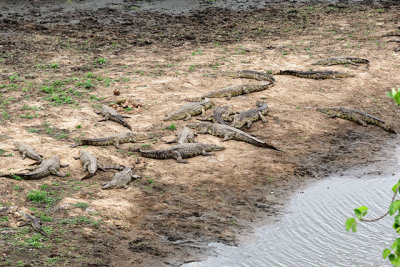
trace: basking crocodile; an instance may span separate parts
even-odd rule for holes
[[[121,171],[116,173],[111,181],[102,185],[103,190],[107,189],[111,189],[128,188],[128,183],[129,183],[134,179],[138,179],[142,177],[139,175],[133,174],[132,170],[130,167],[126,167]]]
[[[167,115],[164,119],[164,121],[177,120],[183,120],[181,119],[187,120],[191,118],[191,116],[193,116],[202,115],[207,109],[211,108],[212,104],[210,100],[211,99],[206,98],[202,101],[189,103],[183,106],[178,110],[169,115]]]
[[[321,65],[325,66],[338,65],[342,65],[349,64],[357,66],[360,64],[365,64],[369,65],[369,60],[363,58],[349,57],[331,57],[333,58],[328,58],[317,61],[311,64],[314,65]]]
[[[101,138],[83,139],[79,141],[76,143],[70,145],[71,147],[75,147],[84,145],[103,146],[113,145],[117,148],[119,148],[119,144],[131,142],[132,143],[134,143],[139,142],[148,138],[144,135],[131,132],[127,132],[125,133],[117,134],[112,136]]]
[[[260,120],[262,120],[262,122],[267,122],[266,118],[262,115],[265,115],[268,111],[268,106],[266,103],[262,102],[257,102],[257,108],[255,108],[240,112],[239,114],[234,115],[232,124],[230,125],[232,126],[241,129],[245,124],[247,128],[250,128],[253,122]]]
[[[332,71],[307,71],[307,72],[292,70],[282,70],[274,74],[279,75],[290,75],[302,78],[315,79],[338,79],[343,78],[354,77],[355,75],[342,72]]]
[[[232,118],[230,117],[233,113],[234,114],[236,113],[232,111],[233,106],[231,105],[227,106],[223,106],[215,108],[213,112],[213,115],[207,117],[203,119],[199,119],[197,120],[204,121],[208,121],[215,122],[226,125],[225,121],[232,121]]]
[[[176,143],[180,144],[187,143],[195,143],[194,136],[195,138],[195,134],[187,127],[184,127],[182,131],[181,131],[177,134],[177,138],[171,141],[167,142],[168,144],[171,143]]]
[[[124,121],[124,118],[130,118],[129,116],[125,116],[120,114],[114,109],[106,105],[103,105],[102,108],[101,112],[96,112],[97,114],[101,114],[105,117],[103,119],[99,120],[99,122],[104,121],[111,120],[121,124],[131,130],[132,130],[131,126]]]
[[[230,100],[233,96],[237,96],[265,90],[273,86],[274,84],[270,82],[266,82],[268,83],[260,84],[241,84],[233,85],[226,87],[210,92],[204,96],[202,97],[205,98],[211,98],[226,97],[227,100]]]
[[[15,148],[12,150],[16,151],[18,150],[21,154],[22,152],[22,159],[24,159],[27,157],[33,160],[40,162],[43,160],[43,156],[37,153],[34,149],[34,148],[27,144],[26,144],[19,142],[14,142]]]
[[[271,83],[274,83],[275,81],[274,77],[271,75],[264,73],[255,71],[247,70],[241,70],[243,71],[234,72],[230,72],[226,73],[227,76],[235,78],[241,78],[254,79],[260,81],[267,81]]]
[[[336,118],[336,117],[356,122],[365,127],[368,124],[374,125],[379,127],[383,129],[388,132],[396,134],[396,132],[392,129],[390,125],[387,124],[383,121],[382,120],[368,114],[360,111],[346,108],[342,107],[333,107],[329,108],[317,108],[317,111],[321,112],[328,115],[332,118]]]
[[[260,147],[269,148],[275,150],[281,151],[281,150],[272,145],[267,143],[264,141],[260,140],[253,136],[236,128],[226,125],[219,124],[215,123],[203,122],[198,122],[187,125],[187,127],[196,130],[200,133],[206,134],[210,134],[219,137],[224,137],[223,141],[231,140],[235,140],[249,143]]]
[[[196,143],[186,143],[184,144],[177,145],[168,149],[160,150],[153,150],[149,151],[140,150],[141,156],[149,158],[160,159],[170,159],[174,158],[177,162],[182,163],[188,163],[188,161],[182,159],[187,158],[198,156],[200,155],[207,156],[211,155],[210,151],[220,151],[226,148],[212,144]]]
[[[68,167],[70,165],[68,164],[60,164],[60,156],[58,155],[48,159],[44,159],[37,168],[28,169],[26,169],[32,171],[28,173],[19,173],[3,175],[0,175],[0,177],[4,177],[11,178],[15,179],[18,176],[26,180],[34,180],[49,176],[49,175],[53,175],[61,177],[65,177],[66,175],[62,173],[58,172],[60,168]]]
[[[73,158],[76,160],[80,159],[83,164],[83,172],[88,171],[87,175],[81,178],[81,180],[87,179],[93,177],[96,173],[97,169],[99,169],[103,171],[106,171],[106,169],[113,169],[120,170],[124,169],[124,166],[119,165],[105,166],[100,165],[97,161],[97,158],[88,152],[81,150],[79,152],[79,156]]]

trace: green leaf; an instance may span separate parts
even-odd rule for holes
[[[354,209],[354,211],[357,217],[358,218],[360,219],[367,214],[367,212],[368,208],[366,206],[362,206],[356,209]]]
[[[355,218],[350,218],[348,219],[347,219],[345,224],[346,226],[346,231],[349,232],[350,228],[351,230],[353,226],[356,222]]]
[[[400,238],[397,238],[393,243],[391,247],[393,249],[395,249],[399,246]]]
[[[384,249],[382,256],[384,260],[385,259],[389,256],[389,255],[391,252],[391,250],[389,249]]]
[[[391,216],[397,212],[399,210],[400,206],[400,200],[397,200],[395,201],[390,204],[389,211],[390,216]]]
[[[357,221],[355,221],[355,222],[352,226],[352,232],[357,232]]]
[[[400,181],[398,181],[392,188],[393,193],[396,192],[396,191],[400,184]]]
[[[390,254],[389,257],[390,262],[393,262],[395,259],[395,255],[394,254]]]

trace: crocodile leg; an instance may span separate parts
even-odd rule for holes
[[[367,127],[369,125],[363,121],[359,119],[356,119],[355,122],[356,122],[363,126],[363,127]]]
[[[83,166],[83,167],[82,171],[85,172],[86,172],[88,168],[89,162],[85,162]]]
[[[104,167],[98,163],[97,164],[97,168],[102,171],[106,171],[105,167]]]
[[[207,152],[205,151],[207,150],[202,150],[202,152],[201,152],[203,156],[211,156],[212,154],[213,153]]]
[[[227,133],[224,137],[222,141],[226,141],[230,140],[234,137],[234,133]]]
[[[205,112],[205,107],[204,106],[201,107],[202,109],[200,116],[201,114],[202,116]]]
[[[60,164],[61,169],[62,168],[65,168],[69,166],[69,164]]]
[[[22,155],[22,156],[23,161],[26,157],[27,152],[25,150]]]
[[[80,157],[78,156],[76,157],[72,157],[76,160],[80,159]]]
[[[49,168],[50,173],[53,175],[60,177],[66,177],[66,175],[58,171],[53,167],[51,168]]]
[[[264,124],[265,122],[266,124],[267,120],[260,111],[258,114],[260,119],[261,119]]]
[[[232,97],[231,93],[230,95],[229,93],[226,98],[226,100],[230,100]]]
[[[247,122],[246,120],[246,128],[249,128],[247,129],[251,128],[252,123],[249,119]]]
[[[120,148],[119,143],[119,141],[117,140],[115,140],[114,145],[118,150]]]
[[[188,162],[189,161],[183,160],[181,155],[178,151],[174,151],[172,154],[172,155],[176,160],[178,163],[182,163],[187,164]]]
[[[19,149],[15,148],[12,148],[13,151],[17,151]]]
[[[110,119],[110,115],[108,113],[103,119],[99,120],[99,122],[106,121]]]
[[[249,94],[249,92],[247,88],[245,86],[243,89],[243,94]]]
[[[190,113],[189,115],[188,113],[184,119],[185,121],[190,119],[191,117]]]

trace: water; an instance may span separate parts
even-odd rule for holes
[[[347,218],[351,216],[355,207],[366,205],[370,210],[367,218],[376,218],[386,212],[391,198],[391,188],[397,181],[400,175],[392,175],[398,165],[396,157],[380,167],[381,171],[376,171],[378,165],[363,169],[353,170],[341,176],[334,176],[312,184],[304,190],[293,196],[279,221],[256,229],[253,234],[247,237],[239,247],[226,246],[218,243],[210,244],[216,255],[209,257],[205,262],[185,264],[186,267],[215,266],[334,266],[392,266],[381,257],[384,248],[390,247],[396,237],[395,233],[391,226],[394,218],[388,217],[375,223],[365,223],[359,224],[358,233],[346,233],[344,224]]]

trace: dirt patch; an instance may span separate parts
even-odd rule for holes
[[[373,161],[391,148],[385,142],[394,136],[374,126],[366,128],[345,120],[331,119],[315,110],[322,106],[345,106],[363,110],[386,121],[399,130],[396,108],[386,94],[392,87],[400,87],[398,44],[380,36],[386,33],[397,32],[399,17],[398,6],[379,7],[310,5],[298,7],[272,8],[248,11],[210,10],[191,16],[172,16],[163,14],[139,13],[134,16],[105,8],[90,13],[74,24],[44,23],[19,17],[0,18],[1,120],[0,136],[2,152],[0,172],[5,173],[25,169],[31,160],[22,161],[19,154],[12,151],[13,141],[25,141],[46,157],[59,154],[63,163],[70,163],[66,178],[49,177],[38,181],[0,180],[1,205],[25,206],[43,220],[50,238],[41,237],[28,228],[2,230],[0,247],[1,265],[55,265],[59,262],[85,266],[166,265],[198,260],[207,249],[207,243],[213,241],[235,244],[239,234],[246,230],[249,223],[265,216],[275,216],[292,191],[309,179],[319,179],[331,173]],[[281,148],[283,153],[233,141],[222,143],[227,149],[210,156],[189,159],[189,165],[179,164],[172,160],[161,161],[142,158],[128,149],[132,147],[164,148],[163,139],[175,134],[174,128],[182,129],[188,122],[180,121],[165,123],[161,118],[186,103],[185,99],[200,96],[209,91],[233,84],[254,82],[226,77],[223,72],[245,69],[273,72],[282,69],[327,69],[355,73],[355,78],[336,80],[310,80],[287,76],[276,76],[276,85],[265,91],[234,98],[228,102],[238,111],[255,107],[257,100],[267,101],[270,109],[267,123],[258,122],[246,131]],[[124,144],[118,149],[111,147],[90,147],[84,148],[98,157],[100,163],[115,163],[134,167],[144,178],[130,184],[127,190],[101,191],[101,184],[112,179],[113,173],[99,173],[89,180],[80,181],[82,164],[71,157],[78,155],[78,149],[68,146],[73,140],[85,137],[102,137],[126,131],[124,127],[111,121],[98,123],[101,117],[95,113],[103,104],[120,105],[120,111],[132,117],[126,120],[136,132],[147,132],[152,138],[141,144]],[[370,66],[333,66],[328,68],[312,66],[312,62],[321,58],[341,55],[364,57],[370,60]],[[35,190],[47,197],[40,201],[28,200],[28,193]],[[207,135],[199,135],[198,141],[220,143],[221,139]],[[212,100],[216,106],[228,104],[227,100],[218,98]],[[120,18],[110,23],[99,22],[98,18]]]

